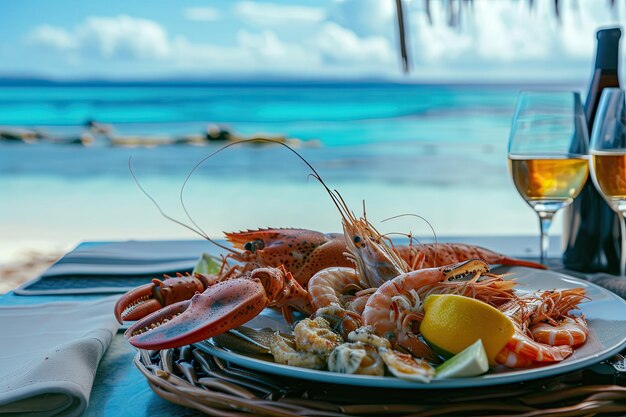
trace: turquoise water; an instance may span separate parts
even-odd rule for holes
[[[426,216],[440,235],[491,234],[536,234],[536,217],[516,193],[509,177],[506,158],[508,132],[519,86],[430,86],[387,84],[245,85],[214,86],[208,85],[171,86],[157,85],[109,85],[0,87],[0,124],[41,129],[56,137],[79,136],[87,119],[112,124],[118,135],[177,136],[203,132],[209,122],[223,124],[241,135],[263,132],[303,139],[304,145],[298,149],[330,185],[341,192],[356,212],[366,200],[368,215],[374,222],[403,212]],[[164,220],[134,184],[128,170],[128,159],[130,155],[138,177],[169,213],[184,216],[178,202],[180,187],[193,164],[219,147],[180,145],[130,148],[112,147],[102,138],[90,147],[44,143],[0,143],[0,248],[66,246],[81,240],[100,239],[191,237],[189,232]],[[310,179],[304,164],[280,146],[249,146],[232,148],[207,161],[194,175],[185,196],[198,222],[209,234],[219,235],[221,231],[270,226],[287,226],[339,230],[339,217],[321,188]],[[411,218],[384,225],[390,231],[407,231],[427,235],[430,229]],[[313,140],[321,142],[319,147],[305,146]]]
[[[282,134],[308,141],[320,141],[325,149],[308,154],[317,164],[328,165],[329,161],[352,159],[355,166],[365,163],[375,163],[377,170],[367,169],[352,177],[387,180],[391,169],[404,162],[411,164],[418,158],[444,152],[452,146],[473,149],[476,156],[501,150],[505,143],[518,87],[427,86],[388,84],[328,84],[307,86],[288,84],[273,86],[236,85],[230,86],[110,86],[0,87],[0,125],[14,125],[37,128],[59,137],[78,136],[86,120],[95,120],[113,125],[118,135],[136,135],[177,136],[203,132],[208,123],[217,123],[244,135],[257,133]],[[105,142],[98,142],[90,149],[42,144],[31,146],[1,144],[0,171],[7,175],[45,174],[76,177],[98,175],[129,174],[123,161],[128,158],[129,150],[107,147]],[[174,170],[186,168],[200,151],[181,146],[137,151],[153,173],[169,174]],[[215,163],[216,167],[248,162],[248,150],[224,153]],[[254,158],[261,153],[253,149]],[[230,175],[242,171],[234,168]]]
[[[326,146],[361,144],[393,140],[408,141],[420,140],[455,141],[468,134],[467,127],[485,127],[507,125],[518,89],[514,87],[503,88],[430,86],[387,84],[333,84],[305,86],[294,84],[276,86],[225,86],[157,87],[153,86],[137,87],[102,86],[98,87],[0,87],[0,124],[33,126],[44,125],[60,130],[81,125],[89,119],[115,124],[119,131],[125,133],[176,133],[200,131],[207,122],[227,124],[243,133],[268,132],[281,132],[304,139],[320,138]],[[449,117],[457,119],[456,129],[429,133],[429,128],[442,127],[436,122]],[[472,140],[490,140],[480,135],[472,136]]]

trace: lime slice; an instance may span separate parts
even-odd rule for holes
[[[487,355],[481,339],[480,339],[464,350],[446,361],[436,368],[436,378],[439,379],[461,377],[469,377],[483,374],[489,370],[489,363]]]

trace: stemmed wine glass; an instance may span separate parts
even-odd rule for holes
[[[569,205],[580,192],[588,177],[587,153],[588,149],[588,132],[579,92],[523,92],[519,95],[510,133],[508,153],[511,174],[516,187],[521,196],[538,214],[540,226],[540,244],[541,262],[546,264],[549,245],[548,232],[555,213],[563,207]]]
[[[626,277],[626,227],[625,222],[626,206],[626,121],[625,94],[623,90],[616,88],[608,88],[603,90],[596,115],[590,146],[592,179],[597,189],[613,210],[617,212],[620,224],[621,237],[620,276]]]

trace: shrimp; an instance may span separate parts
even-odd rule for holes
[[[335,304],[345,307],[347,303],[355,298],[354,294],[366,288],[367,284],[363,283],[353,268],[339,267],[331,267],[318,272],[309,280],[308,289],[309,299],[314,310]]]
[[[437,357],[427,345],[419,339],[413,329],[413,323],[421,321],[421,300],[417,290],[423,287],[452,279],[461,278],[468,274],[485,273],[489,271],[489,266],[482,260],[471,260],[461,263],[444,267],[419,270],[403,274],[383,284],[368,300],[362,316],[364,325],[371,327],[374,333],[391,341],[393,345],[398,345],[406,349],[414,355],[436,361]]]
[[[531,294],[509,302],[501,306],[500,310],[512,320],[515,327],[515,332],[511,340],[507,343],[506,348],[518,355],[534,362],[560,362],[573,352],[573,348],[567,345],[553,346],[534,340],[529,333],[528,328],[545,320],[552,321],[564,316],[571,310],[577,308],[578,304],[586,298],[586,291],[582,287],[557,291],[545,291],[538,294]],[[505,356],[499,355],[500,360]]]
[[[533,362],[532,360],[521,356],[511,350],[505,346],[495,357],[496,362],[509,368],[523,368],[531,366]]]
[[[517,285],[515,281],[509,280],[503,280],[501,276],[488,276],[480,280],[481,276],[477,275],[473,278],[466,281],[444,281],[433,284],[426,285],[418,289],[417,292],[421,299],[425,300],[430,294],[454,294],[476,299],[492,306],[496,307],[505,303],[515,298],[513,288]]]
[[[316,273],[310,280],[308,289],[309,299],[317,317],[323,317],[331,323],[332,327],[345,337],[352,331],[361,326],[360,314],[354,313],[351,309],[347,307],[350,302],[356,298],[353,294],[363,289],[366,285],[361,281],[353,268],[337,267],[325,269]]]
[[[354,312],[360,316],[361,316],[363,312],[367,302],[369,298],[378,288],[369,288],[364,290],[363,290],[356,293],[354,299],[350,300],[346,305],[347,309]]]
[[[354,262],[357,273],[362,281],[370,288],[378,288],[384,283],[400,275],[411,271],[407,263],[386,243],[385,239],[364,216],[358,219],[351,214],[346,207],[343,214],[343,226],[346,246],[348,250],[346,256]]]
[[[546,322],[533,325],[530,329],[531,334],[535,341],[553,346],[567,345],[575,348],[585,343],[589,334],[589,330],[586,321],[582,315],[577,317],[565,317],[558,321],[555,326]]]

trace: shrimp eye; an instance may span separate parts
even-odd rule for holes
[[[251,242],[247,242],[244,246],[244,249],[248,251],[251,251],[252,247],[252,243]]]
[[[362,239],[358,236],[354,236],[353,240],[355,244],[358,244],[361,240]]]

